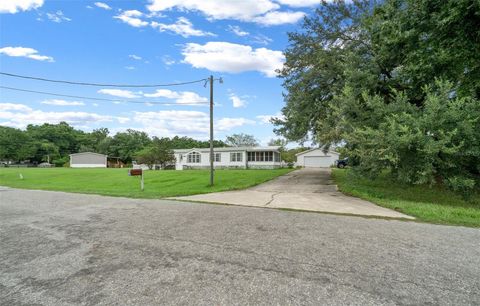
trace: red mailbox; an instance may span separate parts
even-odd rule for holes
[[[144,189],[144,181],[143,170],[141,169],[130,169],[128,173],[129,176],[140,176],[141,180],[140,181],[140,185],[142,192]]]
[[[142,169],[130,169],[129,172],[129,176],[141,176],[143,173]]]

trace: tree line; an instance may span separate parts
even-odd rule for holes
[[[112,136],[107,128],[101,128],[88,132],[76,129],[65,122],[57,124],[28,125],[25,130],[18,129],[10,127],[0,126],[0,162],[11,162],[15,163],[24,162],[35,164],[46,162],[58,166],[63,166],[69,163],[69,154],[81,152],[92,152],[104,154],[116,158],[126,164],[130,164],[133,160],[150,166],[157,164],[163,166],[173,160],[172,150],[177,149],[200,148],[208,148],[210,145],[209,141],[202,141],[187,137],[176,136],[172,137],[150,137],[146,132],[129,129],[124,132],[119,132]],[[225,140],[214,140],[214,147],[259,146],[258,140],[252,135],[240,133],[227,136]],[[286,142],[279,140],[272,140],[269,145],[277,145],[284,147]],[[290,161],[294,155],[285,151],[286,159]]]
[[[28,125],[25,130],[18,129],[10,127],[0,126],[0,161],[20,162],[25,161],[36,164],[44,162],[48,162],[60,167],[69,162],[69,154],[81,152],[95,152],[118,158],[125,163],[131,163],[139,152],[155,145],[160,145],[170,150],[188,148],[206,148],[210,145],[208,141],[202,141],[187,137],[150,137],[146,132],[129,129],[124,132],[119,132],[112,136],[107,128],[100,128],[88,133],[77,129],[64,122],[57,124]],[[227,145],[223,140],[214,140],[214,147],[222,147]]]
[[[289,47],[285,50],[286,62],[280,73],[286,91],[283,118],[275,119],[276,132],[291,141],[303,141],[310,139],[326,146],[335,145],[342,147],[343,154],[350,157],[354,170],[371,177],[387,172],[396,180],[412,184],[439,184],[468,195],[480,185],[480,15],[480,2],[476,0],[401,0],[367,1],[354,0],[350,1],[323,1],[314,14],[305,19],[301,30],[289,34]]]

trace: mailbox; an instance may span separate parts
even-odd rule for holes
[[[143,173],[142,169],[130,169],[129,171],[129,175],[132,176],[141,176],[143,174],[142,171]]]
[[[143,170],[141,169],[130,169],[128,173],[129,176],[140,176],[141,180],[140,181],[140,185],[142,192],[144,189],[144,179]]]

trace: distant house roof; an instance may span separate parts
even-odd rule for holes
[[[90,152],[78,152],[80,153],[76,153],[70,154],[70,156],[81,155],[89,154],[98,155],[106,157],[108,155],[98,153]]]
[[[298,156],[301,155],[317,150],[322,150],[323,152],[323,148],[319,147],[315,148],[314,148],[300,152],[294,155]],[[328,153],[339,154],[337,155],[341,154],[337,152],[334,150],[331,149],[327,150]]]
[[[279,151],[280,147],[281,146],[275,146],[251,147],[247,147],[243,146],[245,147],[228,147],[214,148],[215,153],[216,152],[222,152],[243,151],[252,152],[257,151]],[[206,153],[210,151],[210,148],[193,148],[191,149],[179,149],[173,150],[175,154],[176,153],[186,153],[191,152],[193,151]]]

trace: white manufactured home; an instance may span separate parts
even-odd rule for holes
[[[83,152],[79,153],[70,154],[70,167],[75,168],[96,168],[94,167],[101,168],[107,168],[107,155],[97,153],[89,152]]]
[[[278,146],[269,146],[267,147],[234,147],[214,148],[214,167],[217,169],[239,168],[240,169],[271,169],[281,167],[280,151]],[[175,170],[192,169],[208,169],[210,166],[210,148],[205,148],[199,149],[194,148],[190,149],[182,149],[174,150],[175,160]]]
[[[322,148],[316,148],[308,150],[296,154],[296,166],[308,168],[318,168],[329,167],[335,164],[335,163],[339,158],[339,153],[335,152],[336,151],[331,150],[324,152]]]

